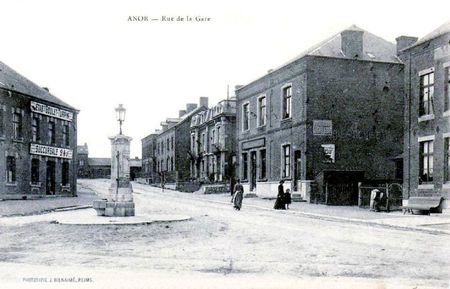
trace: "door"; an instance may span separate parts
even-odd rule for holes
[[[298,191],[298,180],[302,179],[301,178],[301,151],[297,150],[294,153],[294,180],[293,189],[294,191]]]
[[[53,161],[47,161],[46,180],[46,194],[50,195],[54,195],[55,193],[55,162]]]
[[[250,182],[250,190],[253,191],[256,186],[256,151],[252,151],[251,154],[251,161]]]

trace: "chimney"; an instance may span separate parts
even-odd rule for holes
[[[185,113],[186,115],[186,110],[179,110],[179,117],[182,117]]]
[[[203,106],[207,108],[208,108],[208,97],[200,97],[199,101],[199,105],[200,107]]]
[[[353,26],[348,29],[341,32],[341,49],[345,57],[355,59],[363,59],[363,36],[364,32],[355,26]]]
[[[164,131],[167,130],[168,126],[169,125],[165,122],[161,122],[160,124],[163,132]]]
[[[400,51],[414,44],[418,39],[417,37],[405,36],[400,36],[396,38],[397,55]]]
[[[193,103],[189,103],[187,104],[186,105],[186,113],[189,113],[197,108],[197,104]]]

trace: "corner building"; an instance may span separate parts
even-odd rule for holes
[[[0,199],[20,199],[35,198],[45,196],[76,196],[77,163],[76,158],[77,128],[77,116],[78,110],[49,93],[48,89],[40,87],[19,74],[0,61]]]
[[[237,103],[237,132],[239,168],[237,174],[243,182],[244,189],[263,197],[276,197],[279,180],[285,180],[285,187],[309,201],[329,204],[348,205],[358,205],[358,182],[365,180],[391,180],[402,176],[401,169],[392,159],[402,153],[403,117],[403,65],[397,56],[396,45],[357,27],[353,26],[318,44],[277,69],[271,70],[264,76],[246,85],[236,89]],[[325,198],[325,180],[329,174],[343,189],[335,192],[334,201]]]
[[[450,68],[450,20],[420,39],[403,36],[396,39],[403,47],[399,54],[405,64],[405,93],[406,97],[405,110],[405,142],[404,159],[405,175],[403,188],[403,200],[406,205],[410,197],[444,197],[444,208],[448,208],[448,200],[450,196]]]

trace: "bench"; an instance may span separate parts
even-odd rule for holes
[[[400,207],[403,209],[403,213],[409,212],[413,214],[413,210],[418,210],[427,212],[429,216],[432,210],[438,212],[440,212],[443,200],[443,197],[410,197],[408,200],[408,205]]]

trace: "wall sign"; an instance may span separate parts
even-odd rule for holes
[[[261,139],[250,140],[252,141],[247,141],[242,143],[242,150],[247,150],[253,148],[265,146],[265,138],[259,138]]]
[[[330,163],[335,163],[335,145],[333,144],[323,144],[321,145],[324,151],[324,153],[327,158],[325,161],[325,162]]]
[[[73,121],[73,113],[65,110],[43,104],[37,102],[31,101],[30,103],[30,107],[32,112],[38,113],[57,118],[69,121]]]
[[[313,135],[318,136],[331,136],[333,131],[332,126],[332,121],[330,120],[313,120]]]
[[[70,149],[61,148],[42,145],[36,144],[31,144],[30,147],[30,154],[47,156],[60,158],[71,159],[73,155],[73,151]]]

